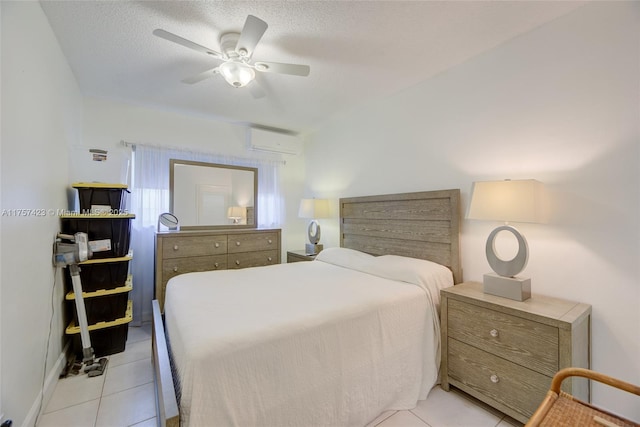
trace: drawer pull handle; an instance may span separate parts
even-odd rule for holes
[[[497,338],[499,335],[499,333],[497,329],[493,329],[490,331],[490,335],[495,338]]]
[[[495,384],[496,384],[500,381],[499,377],[495,374],[492,374],[490,377],[491,382]]]
[[[219,263],[215,262],[217,263],[214,263],[214,266],[216,269],[219,268]]]
[[[235,264],[239,266],[240,265],[240,261],[238,259],[237,261],[236,259]]]
[[[173,249],[175,250],[173,251],[177,251],[179,249],[178,245],[174,245]]]
[[[270,239],[268,239],[268,244],[271,244],[272,242],[272,240]]]
[[[272,261],[272,257],[268,257],[268,261],[271,262]]]
[[[215,248],[219,248],[220,244],[217,242],[215,242],[214,245]]]
[[[174,266],[173,271],[176,272],[178,271],[178,267],[176,266]]]
[[[240,244],[240,241],[236,241],[236,246],[240,246],[241,242]]]

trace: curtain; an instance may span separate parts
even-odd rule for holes
[[[280,227],[284,220],[284,206],[280,182],[280,168],[283,162],[263,159],[247,159],[171,148],[137,145],[133,147],[133,162],[129,211],[137,216],[132,222],[131,246],[133,250],[133,258],[131,262],[131,272],[133,276],[133,288],[132,295],[134,311],[134,325],[151,319],[151,301],[154,297],[155,281],[155,235],[158,217],[161,213],[169,211],[169,159],[188,160],[258,168],[258,210],[257,227]]]

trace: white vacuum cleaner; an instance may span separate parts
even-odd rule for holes
[[[88,235],[85,233],[77,233],[74,235],[70,235],[59,233],[54,249],[54,265],[57,267],[69,267],[74,291],[77,316],[80,329],[81,341],[83,349],[83,357],[84,371],[91,377],[99,376],[103,374],[107,366],[108,359],[102,357],[99,361],[95,361],[95,356],[91,343],[81,283],[79,263],[88,260],[92,255],[88,242]],[[72,243],[65,243],[61,240],[67,240]]]

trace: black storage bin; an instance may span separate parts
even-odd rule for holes
[[[108,207],[109,213],[116,214],[125,213],[126,204],[126,200],[125,196],[128,191],[126,185],[120,184],[84,183],[75,183],[71,186],[77,190],[79,202],[80,212],[84,214],[95,213],[92,207],[99,207],[99,211],[103,212]]]
[[[83,292],[94,292],[100,290],[108,290],[124,286],[128,276],[130,256],[118,258],[111,260],[107,259],[91,260],[80,264],[80,276]],[[69,269],[67,268],[64,275],[66,292],[72,291],[73,287]]]
[[[128,331],[128,324],[125,324],[92,331],[90,331],[90,338],[95,357],[101,357],[125,351]],[[73,335],[73,351],[78,359],[82,361],[83,355],[83,350],[80,333]]]
[[[132,279],[130,276],[125,286],[109,290],[101,290],[94,292],[83,292],[83,298],[88,324],[93,324],[101,322],[107,322],[126,317],[126,311],[128,307],[128,299],[129,293],[132,289]],[[77,312],[74,292],[72,291],[67,293],[65,298],[69,306],[69,313],[73,313],[72,319],[75,324],[78,324]]]
[[[87,317],[88,324],[95,324],[101,322],[105,322],[112,321],[125,316],[128,299],[128,293],[118,294],[98,297],[84,298],[85,309]],[[75,324],[78,324],[77,313],[75,304],[75,300],[68,302],[72,306],[70,311],[74,313],[73,319]]]
[[[127,305],[127,312],[125,317],[111,322],[107,322],[100,324],[94,324],[89,326],[89,332],[91,343],[95,357],[101,357],[125,351],[126,342],[128,333],[128,325],[132,319],[132,303],[130,300]],[[72,335],[72,349],[78,359],[82,360],[83,354],[83,348],[79,328],[73,322],[66,330],[67,334]]]
[[[78,232],[83,232],[87,234],[89,242],[93,249],[96,243],[107,242],[110,244],[110,249],[103,250],[102,248],[93,252],[93,259],[100,258],[123,257],[129,252],[130,241],[131,221],[136,215],[94,215],[73,214],[61,216],[61,225],[62,233],[72,235]],[[105,246],[100,244],[97,246]]]

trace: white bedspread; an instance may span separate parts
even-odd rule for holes
[[[439,324],[433,293],[413,284],[391,280],[324,262],[314,261],[245,269],[186,274],[173,278],[167,286],[165,304],[165,326],[180,384],[179,398],[182,426],[298,427],[315,426],[363,426],[386,409],[409,409],[415,407],[417,400],[424,399],[437,380],[439,361]]]

